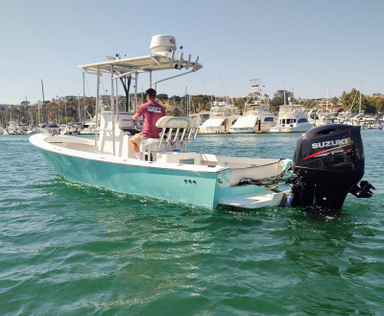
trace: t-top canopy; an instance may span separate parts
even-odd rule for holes
[[[123,59],[119,59],[111,60],[103,62],[84,65],[79,66],[80,69],[81,67],[84,71],[94,73],[100,69],[100,73],[111,73],[112,70],[120,75],[138,72],[146,72],[162,70],[173,69],[183,69],[197,71],[203,67],[202,64],[198,63],[198,56],[195,62],[190,61],[190,54],[187,60],[183,60],[182,55],[180,60],[178,59],[166,56],[156,55],[151,55],[149,56],[137,57],[133,58]]]

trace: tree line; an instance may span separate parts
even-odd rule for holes
[[[340,98],[336,97],[330,98],[328,102],[329,107],[342,107],[343,111],[354,112],[358,113],[360,105],[360,91],[356,89],[353,89],[349,92],[343,92]],[[284,103],[284,90],[278,90],[274,95],[273,99],[270,101],[271,109],[276,110],[281,104],[288,104],[288,98],[291,98],[294,103],[299,103],[303,104],[305,108],[314,108],[320,104],[324,104],[325,99],[310,99],[306,100],[296,99],[295,98],[293,93],[289,91],[285,91],[285,96],[286,98]],[[378,98],[361,94],[361,108],[364,113],[369,114],[378,114],[384,112],[384,98]]]
[[[24,101],[19,105],[12,105],[8,107],[0,106],[0,125],[7,126],[9,121],[17,121],[21,123],[35,125],[45,122],[59,123],[78,122],[86,121],[95,116],[95,111],[96,97],[87,97],[82,99],[74,98],[68,100],[63,98],[59,100],[41,102],[32,106],[29,102]],[[209,111],[215,98],[213,95],[194,95],[180,96],[174,95],[170,97],[164,93],[160,93],[157,97],[160,103],[167,107],[181,106],[185,107],[188,102],[190,112],[195,113],[202,111]],[[302,100],[299,98],[295,98],[294,93],[286,90],[284,96],[284,90],[279,90],[274,94],[272,100],[265,94],[265,102],[269,102],[271,106],[271,112],[277,113],[279,106],[283,104],[289,104],[289,100],[296,104],[298,103],[302,104],[307,108],[314,108],[324,100],[314,99]],[[328,100],[330,106],[342,106],[344,111],[355,112],[359,112],[360,100],[360,91],[353,89],[349,92],[343,92],[340,98],[335,97]],[[361,97],[361,108],[364,113],[371,114],[384,113],[384,98],[376,98],[362,94]],[[244,97],[234,99],[234,104],[242,111],[248,98]],[[120,97],[118,102],[121,110],[123,110],[125,102],[125,97]],[[138,95],[138,104],[141,104],[147,100],[141,100],[140,95]],[[108,100],[104,100],[105,107],[108,108]]]
[[[28,101],[24,101],[18,106],[12,105],[7,108],[2,107],[0,111],[0,124],[7,126],[9,121],[17,121],[22,124],[29,125],[34,125],[36,126],[40,123],[45,123],[50,122],[55,123],[80,122],[89,120],[90,118],[94,116],[95,102],[95,98],[90,97],[88,98],[78,99],[74,98],[69,100],[64,99],[60,100],[40,102],[37,104],[31,105]]]

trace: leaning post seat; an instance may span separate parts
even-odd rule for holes
[[[159,134],[159,138],[149,138],[140,142],[140,152],[142,152],[144,160],[151,160],[151,153],[156,152],[178,151],[185,152],[187,144],[195,140],[198,130],[196,122],[193,118],[183,117],[164,116],[156,122],[156,126],[163,129]]]

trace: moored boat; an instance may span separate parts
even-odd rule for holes
[[[23,135],[27,134],[28,126],[25,124],[18,121],[9,121],[7,129],[7,134],[10,135]]]
[[[94,135],[95,133],[95,122],[85,122],[79,127],[78,132],[81,135]]]
[[[199,133],[206,134],[213,134],[228,133],[230,129],[237,120],[241,117],[239,109],[234,105],[232,98],[228,97],[216,97],[211,109],[209,119],[207,120],[200,126]]]
[[[278,133],[303,133],[309,131],[313,126],[308,120],[307,115],[304,110],[303,105],[298,104],[294,104],[289,100],[289,105],[281,105],[279,109],[278,117],[276,126],[272,127],[269,132]]]
[[[229,130],[230,133],[252,133],[269,132],[270,128],[274,127],[276,124],[276,120],[274,116],[270,111],[270,106],[267,99],[263,95],[259,79],[251,79],[250,90],[246,103],[244,107],[243,116],[239,118]]]

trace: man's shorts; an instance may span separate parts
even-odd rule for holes
[[[140,146],[140,142],[145,139],[146,139],[148,138],[144,136],[140,133],[136,134],[130,139],[130,140],[138,146]]]

